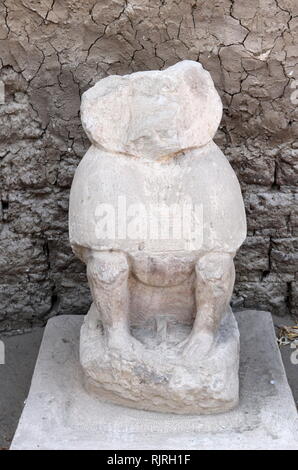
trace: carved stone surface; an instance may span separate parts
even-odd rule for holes
[[[80,357],[87,388],[112,401],[138,408],[179,413],[203,413],[226,411],[238,403],[238,377],[239,345],[238,330],[229,305],[235,278],[233,257],[246,236],[245,212],[238,181],[226,158],[212,140],[221,119],[222,105],[209,74],[197,62],[183,61],[163,71],[140,72],[121,77],[111,76],[100,81],[83,95],[81,112],[83,125],[93,145],[82,160],[76,172],[71,190],[69,219],[70,239],[73,250],[87,266],[87,274],[93,301],[82,328]]]

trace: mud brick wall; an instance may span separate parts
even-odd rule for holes
[[[224,114],[216,140],[236,171],[242,187],[248,217],[248,237],[237,257],[237,278],[233,303],[240,307],[255,307],[270,310],[281,315],[298,313],[297,261],[298,227],[297,193],[298,169],[297,119],[298,103],[296,91],[298,76],[298,0],[97,0],[0,0],[0,78],[5,85],[5,103],[0,105],[0,189],[1,193],[0,274],[0,331],[29,327],[57,314],[83,314],[91,303],[84,267],[72,254],[68,242],[68,197],[74,171],[89,145],[80,123],[79,108],[81,94],[99,79],[110,74],[124,74],[139,70],[162,69],[183,59],[199,60],[211,74],[224,104]]]

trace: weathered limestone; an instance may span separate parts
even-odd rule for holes
[[[184,61],[163,71],[140,72],[122,77],[112,76],[100,81],[82,96],[82,122],[92,145],[77,169],[71,190],[69,220],[70,240],[73,250],[87,264],[87,274],[93,300],[81,331],[80,359],[84,370],[87,389],[108,400],[138,408],[179,413],[205,413],[225,411],[238,404],[238,377],[239,345],[238,330],[229,305],[235,279],[233,257],[246,236],[245,212],[238,181],[226,158],[212,140],[221,119],[221,103],[209,74],[196,62]]]

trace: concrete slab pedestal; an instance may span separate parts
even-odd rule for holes
[[[78,358],[79,336],[83,316],[62,316],[51,319],[46,327],[28,398],[10,449],[188,449],[298,449],[298,433],[297,412],[291,391],[288,384],[275,337],[273,324],[270,313],[257,311],[243,311],[236,314],[240,332],[241,349],[240,358],[240,403],[238,407],[227,413],[212,415],[177,415],[135,410],[103,402],[86,392],[83,387],[82,372]]]

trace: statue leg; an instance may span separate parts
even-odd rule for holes
[[[100,319],[109,348],[124,349],[126,350],[140,344],[136,339],[131,336],[129,325],[129,293],[128,286],[129,266],[125,254],[120,252],[92,252],[87,262],[87,276],[93,299],[96,308],[100,315]]]
[[[85,317],[84,322],[86,322],[87,323],[89,328],[93,330],[97,330],[99,327],[100,329],[102,324],[101,319],[101,315],[96,306],[95,302],[93,301]]]
[[[205,355],[210,351],[212,345],[223,315],[227,312],[233,289],[235,278],[235,272],[232,254],[222,253],[210,253],[205,255],[197,261],[195,268],[196,274],[196,284],[195,288],[196,304],[197,311],[192,330],[189,336],[181,345],[183,349],[183,354],[186,355],[195,353]]]

